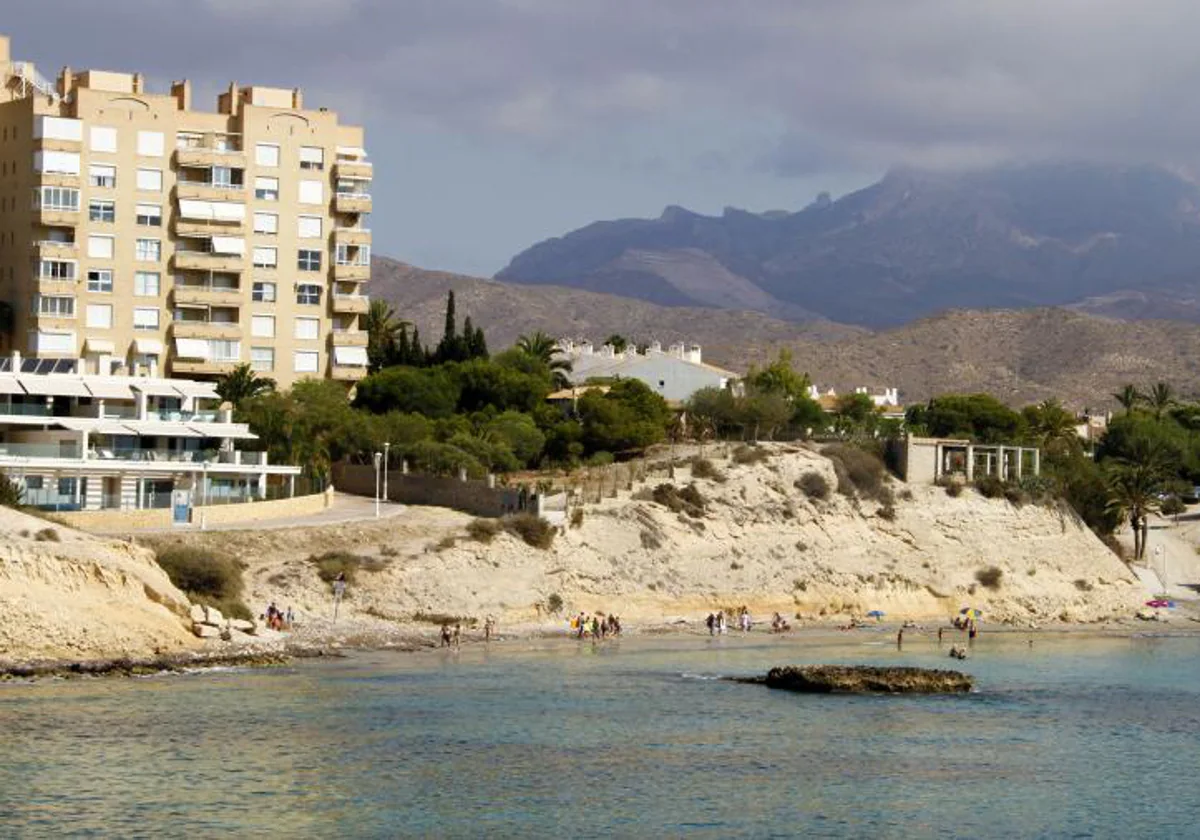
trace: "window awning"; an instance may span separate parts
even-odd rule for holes
[[[192,220],[201,220],[205,221],[212,220],[214,216],[213,204],[210,202],[186,199],[179,199],[179,213],[182,218]]]
[[[91,396],[80,378],[51,375],[39,376],[20,376],[18,380],[26,393],[31,395],[50,396],[89,397]]]
[[[324,149],[320,147],[302,146],[299,151],[299,158],[301,162],[318,163],[323,163],[324,157]]]
[[[85,352],[89,353],[106,354],[111,354],[115,352],[115,346],[113,341],[109,340],[93,338],[88,337],[85,341]]]
[[[213,384],[209,383],[189,380],[178,380],[173,382],[173,385],[183,396],[188,397],[206,399],[219,399],[220,397]]]
[[[229,424],[209,423],[203,424],[193,423],[188,426],[205,438],[253,440],[259,437],[250,431],[246,426],[239,424]]]
[[[161,342],[157,340],[145,338],[135,338],[134,343],[135,352],[146,355],[161,355],[163,351],[163,346]]]
[[[53,424],[69,430],[82,432],[85,431],[91,431],[93,428],[91,421],[71,418],[60,418],[56,417],[52,419]]]
[[[347,346],[334,346],[335,363],[339,365],[356,366],[367,366],[368,362],[367,349],[363,347]]]
[[[213,217],[216,221],[244,221],[246,214],[246,210],[245,205],[231,202],[213,202],[211,205]]]
[[[147,421],[132,421],[128,425],[136,434],[143,437],[154,436],[198,438],[203,436],[182,423],[171,423]]]
[[[245,240],[237,237],[219,236],[212,236],[212,252],[216,254],[244,255],[245,251]]]
[[[164,380],[147,378],[140,378],[131,383],[132,387],[147,396],[151,396],[177,398],[181,396],[179,392],[171,383]]]
[[[366,152],[362,147],[340,146],[336,146],[336,154],[341,157],[360,158],[366,158]]]
[[[134,395],[130,385],[126,382],[118,380],[100,380],[88,379],[83,382],[93,397],[103,399],[133,399]]]
[[[209,356],[209,342],[203,339],[185,338],[175,338],[176,353],[180,358],[208,360]]]
[[[116,422],[109,421],[96,424],[92,429],[93,434],[128,436],[136,434],[135,430],[126,425]]]
[[[16,378],[11,376],[4,376],[0,378],[0,394],[21,395],[26,393],[21,387]]]

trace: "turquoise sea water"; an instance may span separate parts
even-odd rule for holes
[[[1200,639],[1196,637],[1038,637],[1032,650],[1023,635],[983,634],[963,669],[978,676],[979,691],[958,697],[802,696],[714,680],[715,675],[758,675],[774,664],[824,662],[951,666],[932,639],[909,636],[899,653],[891,635],[870,632],[818,637],[630,638],[597,646],[573,641],[513,642],[418,654],[365,653],[276,669],[130,679],[58,681],[0,685],[0,835],[7,837],[241,835],[290,837],[732,837],[1200,837]]]

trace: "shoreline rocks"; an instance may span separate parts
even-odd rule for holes
[[[974,677],[959,671],[910,667],[888,667],[816,665],[812,666],[788,666],[772,668],[765,677],[736,679],[736,681],[751,684],[760,684],[772,688],[805,693],[912,693],[937,694],[970,692],[974,685]]]

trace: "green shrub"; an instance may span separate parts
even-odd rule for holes
[[[750,446],[742,444],[735,448],[732,454],[732,460],[735,464],[744,465],[750,465],[762,463],[769,459],[770,455],[764,448],[756,446]]]
[[[717,469],[709,459],[696,456],[691,461],[691,473],[694,478],[713,480],[719,483],[726,480],[724,474]]]
[[[449,614],[433,612],[417,611],[411,615],[411,621],[415,623],[424,623],[438,625],[448,625],[463,624],[469,627],[473,626],[477,623],[475,618],[468,616],[461,616]]]
[[[822,454],[832,462],[838,479],[838,492],[849,497],[857,495],[879,501],[884,501],[890,498],[890,489],[886,484],[887,473],[883,462],[878,455],[851,444],[833,444],[822,449]]]
[[[944,488],[947,495],[953,498],[961,497],[964,488],[963,484],[957,481],[951,480],[947,480],[942,485]]]
[[[611,465],[615,460],[612,452],[600,451],[592,454],[586,461],[587,465],[595,467]]]
[[[399,550],[392,546],[384,544],[380,546],[379,551],[380,555],[386,557],[395,557],[399,555]]]
[[[887,521],[894,521],[896,518],[896,511],[893,505],[888,504],[880,507],[877,511],[877,516]]]
[[[471,539],[488,545],[502,529],[500,524],[497,520],[478,518],[467,524],[467,535]]]
[[[6,476],[0,476],[0,505],[13,508],[20,508],[24,503],[24,491],[21,485]]]
[[[61,542],[61,537],[57,530],[50,528],[42,528],[34,534],[35,541],[44,542]]]
[[[974,488],[981,495],[989,499],[998,499],[1003,497],[1005,493],[1005,484],[998,477],[991,475],[985,475],[974,479]]]
[[[642,547],[648,550],[656,550],[662,547],[661,539],[653,532],[648,530],[643,530],[640,534],[640,540]]]
[[[570,515],[570,527],[576,529],[581,528],[584,520],[584,510],[582,506],[578,506],[573,508],[572,509]]]
[[[653,489],[651,497],[656,503],[660,504],[677,513],[683,513],[694,518],[700,518],[704,516],[706,509],[707,501],[693,483],[681,489],[672,484],[664,483],[658,485]]]
[[[1166,516],[1173,516],[1181,514],[1186,511],[1186,506],[1178,496],[1171,495],[1162,504],[1161,509],[1161,513]]]
[[[811,499],[826,500],[830,497],[831,490],[829,483],[822,474],[815,472],[807,472],[796,481],[794,486],[803,492]]]
[[[564,603],[562,597],[557,593],[553,593],[548,596],[546,603],[547,610],[552,614],[557,614],[563,609]]]
[[[192,602],[214,607],[227,617],[251,620],[253,615],[241,600],[244,587],[242,568],[231,556],[205,548],[186,546],[170,546],[157,551],[156,561],[177,588],[184,592]]]
[[[555,529],[547,520],[534,514],[526,513],[521,513],[504,517],[501,522],[505,530],[521,539],[527,544],[533,547],[545,550],[552,547],[555,536]]]
[[[371,572],[379,572],[386,568],[386,562],[379,559],[343,551],[336,550],[317,555],[311,555],[307,561],[316,567],[318,575],[323,582],[330,583],[334,582],[339,574],[343,574],[347,583],[355,583],[358,571]]]
[[[978,570],[975,575],[975,579],[982,585],[987,588],[994,591],[1000,589],[1004,571],[994,566],[990,566]]]
[[[1090,592],[1094,590],[1094,585],[1085,579],[1076,579],[1073,583],[1078,590],[1084,592]]]

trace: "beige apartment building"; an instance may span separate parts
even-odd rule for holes
[[[370,272],[371,164],[366,161],[362,127],[341,125],[333,111],[304,109],[300,90],[230,85],[211,111],[193,110],[190,83],[174,82],[168,93],[149,93],[140,74],[63,69],[52,84],[29,63],[12,60],[8,38],[0,38],[0,296],[12,306],[5,350],[71,367],[81,374],[175,376],[210,380],[245,362],[285,387],[305,377],[329,377],[349,383],[365,375],[367,338],[361,323],[369,305],[363,289]]]

